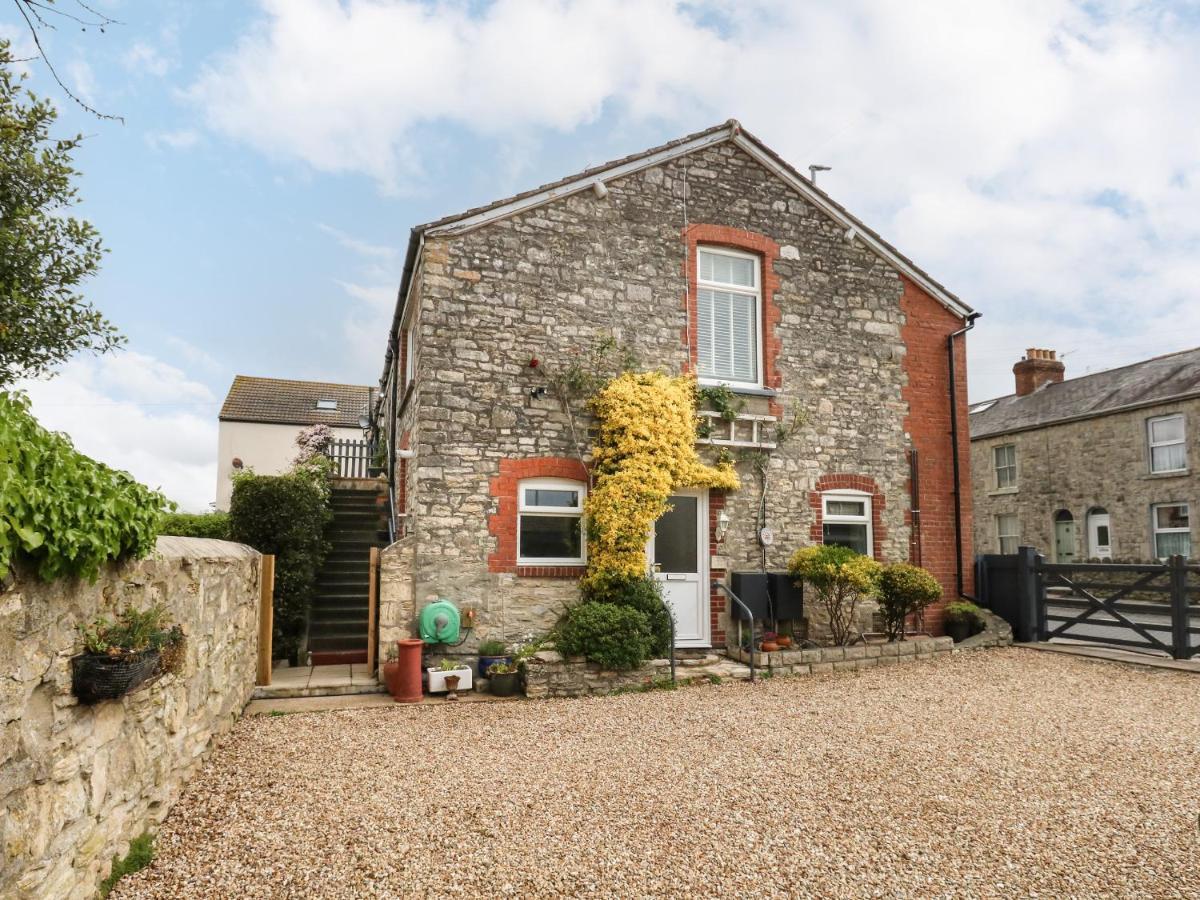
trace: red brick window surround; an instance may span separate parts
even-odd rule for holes
[[[686,248],[685,273],[688,287],[683,299],[687,315],[687,326],[682,337],[689,354],[689,371],[698,372],[698,309],[697,302],[698,280],[698,249],[704,246],[733,249],[757,255],[760,260],[761,319],[762,369],[760,375],[763,387],[773,389],[781,388],[781,378],[777,368],[777,361],[780,351],[780,342],[777,333],[782,316],[774,299],[781,283],[774,270],[774,261],[779,258],[780,245],[766,235],[728,226],[700,223],[686,225],[682,233]]]
[[[495,502],[494,510],[488,517],[488,531],[495,539],[495,548],[488,558],[488,568],[490,573],[509,573],[525,577],[546,577],[579,578],[586,572],[583,565],[564,565],[530,566],[518,564],[518,535],[519,485],[522,480],[533,478],[555,478],[587,483],[587,471],[578,459],[559,457],[523,458],[500,460],[499,473],[489,481],[489,491]]]
[[[882,546],[887,533],[882,518],[882,514],[885,507],[885,497],[871,477],[854,474],[832,474],[819,477],[813,491],[809,492],[809,504],[814,516],[813,523],[810,532],[810,538],[814,544],[822,544],[824,539],[823,505],[822,500],[824,494],[839,491],[857,491],[869,495],[871,500],[871,517],[872,555],[876,560],[883,562]]]

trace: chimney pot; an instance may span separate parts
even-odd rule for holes
[[[1024,358],[1016,363],[1013,368],[1015,379],[1015,392],[1017,396],[1025,396],[1034,392],[1047,384],[1063,382],[1065,370],[1065,364],[1057,358],[1056,350],[1037,348],[1028,348]]]

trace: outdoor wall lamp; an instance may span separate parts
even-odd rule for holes
[[[725,510],[721,510],[718,515],[716,523],[716,538],[717,542],[723,542],[725,538],[728,528],[730,522],[730,518]]]
[[[535,400],[538,400],[544,397],[546,393],[546,387],[542,386],[538,386],[530,389],[530,397]]]

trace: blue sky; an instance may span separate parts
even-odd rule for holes
[[[1027,345],[1058,348],[1073,376],[1200,343],[1200,118],[1194,86],[1200,82],[1200,4],[1120,2],[892,3],[877,0],[829,3],[590,0],[459,2],[268,0],[261,2],[114,2],[97,5],[122,23],[101,33],[61,27],[45,43],[64,80],[99,109],[125,117],[124,125],[93,119],[66,100],[38,61],[28,64],[31,85],[59,103],[62,129],[89,135],[79,155],[82,214],[98,226],[111,252],[86,293],[130,338],[121,357],[78,360],[50,382],[28,386],[41,419],[71,434],[82,449],[164,488],[187,508],[203,508],[215,488],[216,411],[234,373],[372,383],[379,375],[387,325],[410,227],[735,116],[801,169],[814,161],[832,165],[821,184],[984,315],[970,344],[972,398],[1009,392],[1012,366]],[[30,43],[14,7],[0,3],[0,30],[25,53]]]

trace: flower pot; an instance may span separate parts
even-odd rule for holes
[[[512,673],[497,674],[490,677],[489,686],[490,691],[493,695],[503,697],[513,696],[517,691],[520,676],[518,672],[510,672]]]
[[[438,693],[450,690],[447,683],[450,676],[454,676],[459,679],[456,683],[459,689],[466,690],[471,688],[473,684],[473,670],[466,665],[461,668],[447,671],[432,667],[427,668],[428,680],[428,689],[430,693]]]
[[[776,642],[781,649],[787,649],[791,647],[793,643],[792,637],[782,636],[782,635],[776,638]]]
[[[766,653],[778,651],[780,649],[780,645],[774,641],[763,641],[760,646],[761,651]]]
[[[512,662],[512,656],[481,656],[478,661],[477,672],[478,678],[488,678],[488,670],[494,664],[502,662],[507,664]]]
[[[398,660],[391,660],[384,663],[382,667],[383,680],[389,694],[396,700],[397,695],[400,664]]]
[[[946,623],[945,628],[947,635],[951,636],[955,643],[962,642],[971,636],[971,623],[968,621],[951,621]]]
[[[73,692],[83,703],[91,703],[106,699],[116,699],[134,690],[158,672],[160,657],[159,651],[152,649],[112,656],[101,654],[83,654],[73,659]]]

